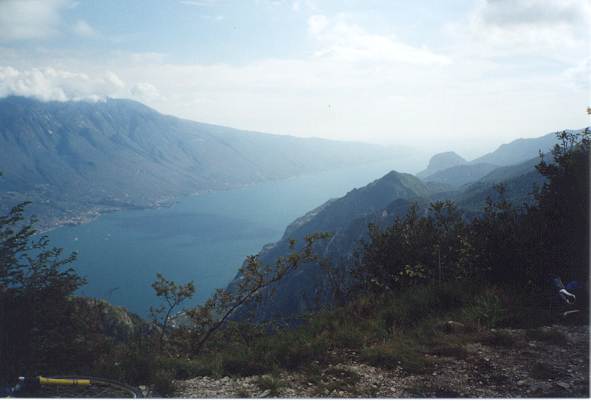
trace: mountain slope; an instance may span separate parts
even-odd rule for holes
[[[518,139],[506,144],[502,144],[494,151],[484,155],[469,162],[470,164],[487,163],[503,166],[517,164],[532,158],[538,155],[539,151],[546,152],[550,150],[557,142],[556,133],[550,133],[537,138]]]
[[[375,216],[382,216],[388,206],[398,199],[401,203],[397,213],[403,213],[409,203],[404,200],[427,198],[434,191],[412,175],[393,171],[362,188],[352,190],[343,197],[329,201],[296,220],[288,226],[281,240],[276,243],[265,246],[259,254],[260,261],[266,264],[273,264],[278,257],[289,253],[289,240],[294,239],[301,245],[306,235],[318,232],[330,232],[334,235],[328,241],[318,244],[315,248],[315,253],[334,262],[351,255],[355,244],[366,234],[368,222]],[[265,294],[275,293],[271,300],[262,303],[257,307],[256,319],[265,320],[278,316],[286,316],[313,309],[318,306],[317,302],[322,303],[327,289],[322,288],[326,277],[324,271],[316,264],[307,264],[286,277]],[[237,276],[234,282],[229,285],[230,290],[239,282],[241,276]],[[394,212],[388,216],[394,219]]]
[[[447,184],[456,187],[458,187],[470,182],[473,182],[478,180],[497,168],[500,166],[487,163],[481,163],[477,164],[456,166],[441,170],[422,179],[427,182],[435,182]]]
[[[384,228],[392,224],[397,217],[404,215],[412,204],[417,204],[420,213],[425,213],[432,201],[449,199],[455,201],[467,218],[481,212],[488,197],[496,198],[497,194],[493,186],[502,182],[505,186],[507,199],[517,207],[534,200],[531,194],[534,185],[542,186],[544,179],[534,167],[540,159],[536,158],[517,165],[497,168],[475,182],[454,190],[442,185],[429,186],[430,182],[424,183],[407,175],[393,172],[361,189],[355,189],[342,198],[330,201],[293,222],[286,230],[282,239],[279,242],[265,246],[258,256],[263,263],[272,264],[279,256],[288,254],[289,239],[301,240],[305,235],[327,231],[334,233],[329,241],[315,248],[316,253],[329,260],[338,273],[347,276],[346,272],[355,251],[359,246],[359,241],[368,239],[368,223]],[[256,319],[263,320],[283,317],[315,309],[328,299],[329,278],[318,264],[304,265],[273,288],[274,296],[263,301],[256,309]]]
[[[201,191],[225,189],[254,183],[389,158],[392,152],[376,145],[265,134],[188,121],[161,114],[137,102],[109,99],[103,102],[42,102],[27,98],[9,97],[0,100],[0,170],[5,174],[0,181],[0,208],[9,206],[20,200],[32,199],[34,211],[46,220],[55,222],[64,216],[80,214],[84,211],[102,211],[110,208],[151,206],[168,201],[177,196]]]

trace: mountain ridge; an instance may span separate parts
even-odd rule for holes
[[[42,218],[42,225],[49,226],[78,221],[86,214],[90,218],[104,212],[125,208],[160,206],[172,202],[176,197],[204,191],[229,189],[264,181],[287,178],[292,176],[387,159],[393,156],[392,151],[377,145],[260,133],[187,120],[161,114],[138,102],[123,99],[110,99],[100,102],[43,102],[33,99],[14,96],[0,99],[0,146],[3,150],[0,167],[4,174],[0,182],[0,207],[6,208],[20,201],[33,200],[32,211]]]

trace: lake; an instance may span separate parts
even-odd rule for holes
[[[120,305],[146,317],[150,306],[158,303],[151,285],[158,271],[166,277],[181,283],[193,280],[198,290],[191,303],[198,304],[208,298],[216,288],[225,287],[235,275],[247,255],[255,254],[266,244],[280,239],[287,225],[297,218],[331,198],[342,196],[354,188],[364,186],[395,168],[395,161],[374,163],[278,181],[267,182],[243,188],[186,197],[167,208],[122,211],[104,215],[89,224],[61,227],[48,233],[52,245],[64,248],[67,253],[76,251],[80,254],[75,265],[79,273],[87,278],[88,284],[78,292],[82,295],[103,298],[116,305]]]

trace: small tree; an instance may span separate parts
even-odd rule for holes
[[[230,289],[218,289],[210,299],[200,306],[187,311],[186,312],[193,322],[192,333],[193,340],[192,353],[199,353],[214,333],[222,327],[234,314],[247,307],[262,300],[263,295],[268,291],[272,296],[273,292],[273,285],[281,281],[288,275],[297,270],[302,264],[319,261],[313,251],[313,247],[316,241],[330,237],[328,233],[318,233],[305,237],[302,250],[296,251],[296,241],[290,240],[290,254],[278,258],[274,265],[263,265],[257,256],[248,256],[246,262],[239,272],[240,279],[235,287]]]
[[[167,280],[162,274],[157,273],[156,281],[151,285],[155,291],[157,296],[163,299],[163,303],[158,307],[150,307],[150,313],[155,323],[159,326],[161,330],[158,342],[160,350],[162,349],[165,335],[169,329],[170,321],[173,311],[186,301],[192,298],[195,291],[194,285],[192,281],[184,285],[179,285],[172,281]]]

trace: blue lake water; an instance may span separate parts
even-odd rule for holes
[[[79,255],[75,268],[89,281],[79,292],[83,295],[104,298],[114,304],[124,306],[141,315],[146,316],[150,306],[158,303],[150,284],[154,281],[156,273],[160,272],[170,279],[180,282],[195,281],[197,292],[192,302],[196,304],[204,301],[217,288],[224,287],[235,275],[246,255],[256,254],[265,244],[279,240],[287,225],[297,218],[331,198],[342,196],[354,188],[364,186],[396,167],[394,162],[380,162],[277,181],[263,183],[240,189],[202,194],[184,198],[168,208],[123,211],[105,215],[88,224],[62,227],[48,233],[52,245],[63,247],[66,252],[77,251]]]

